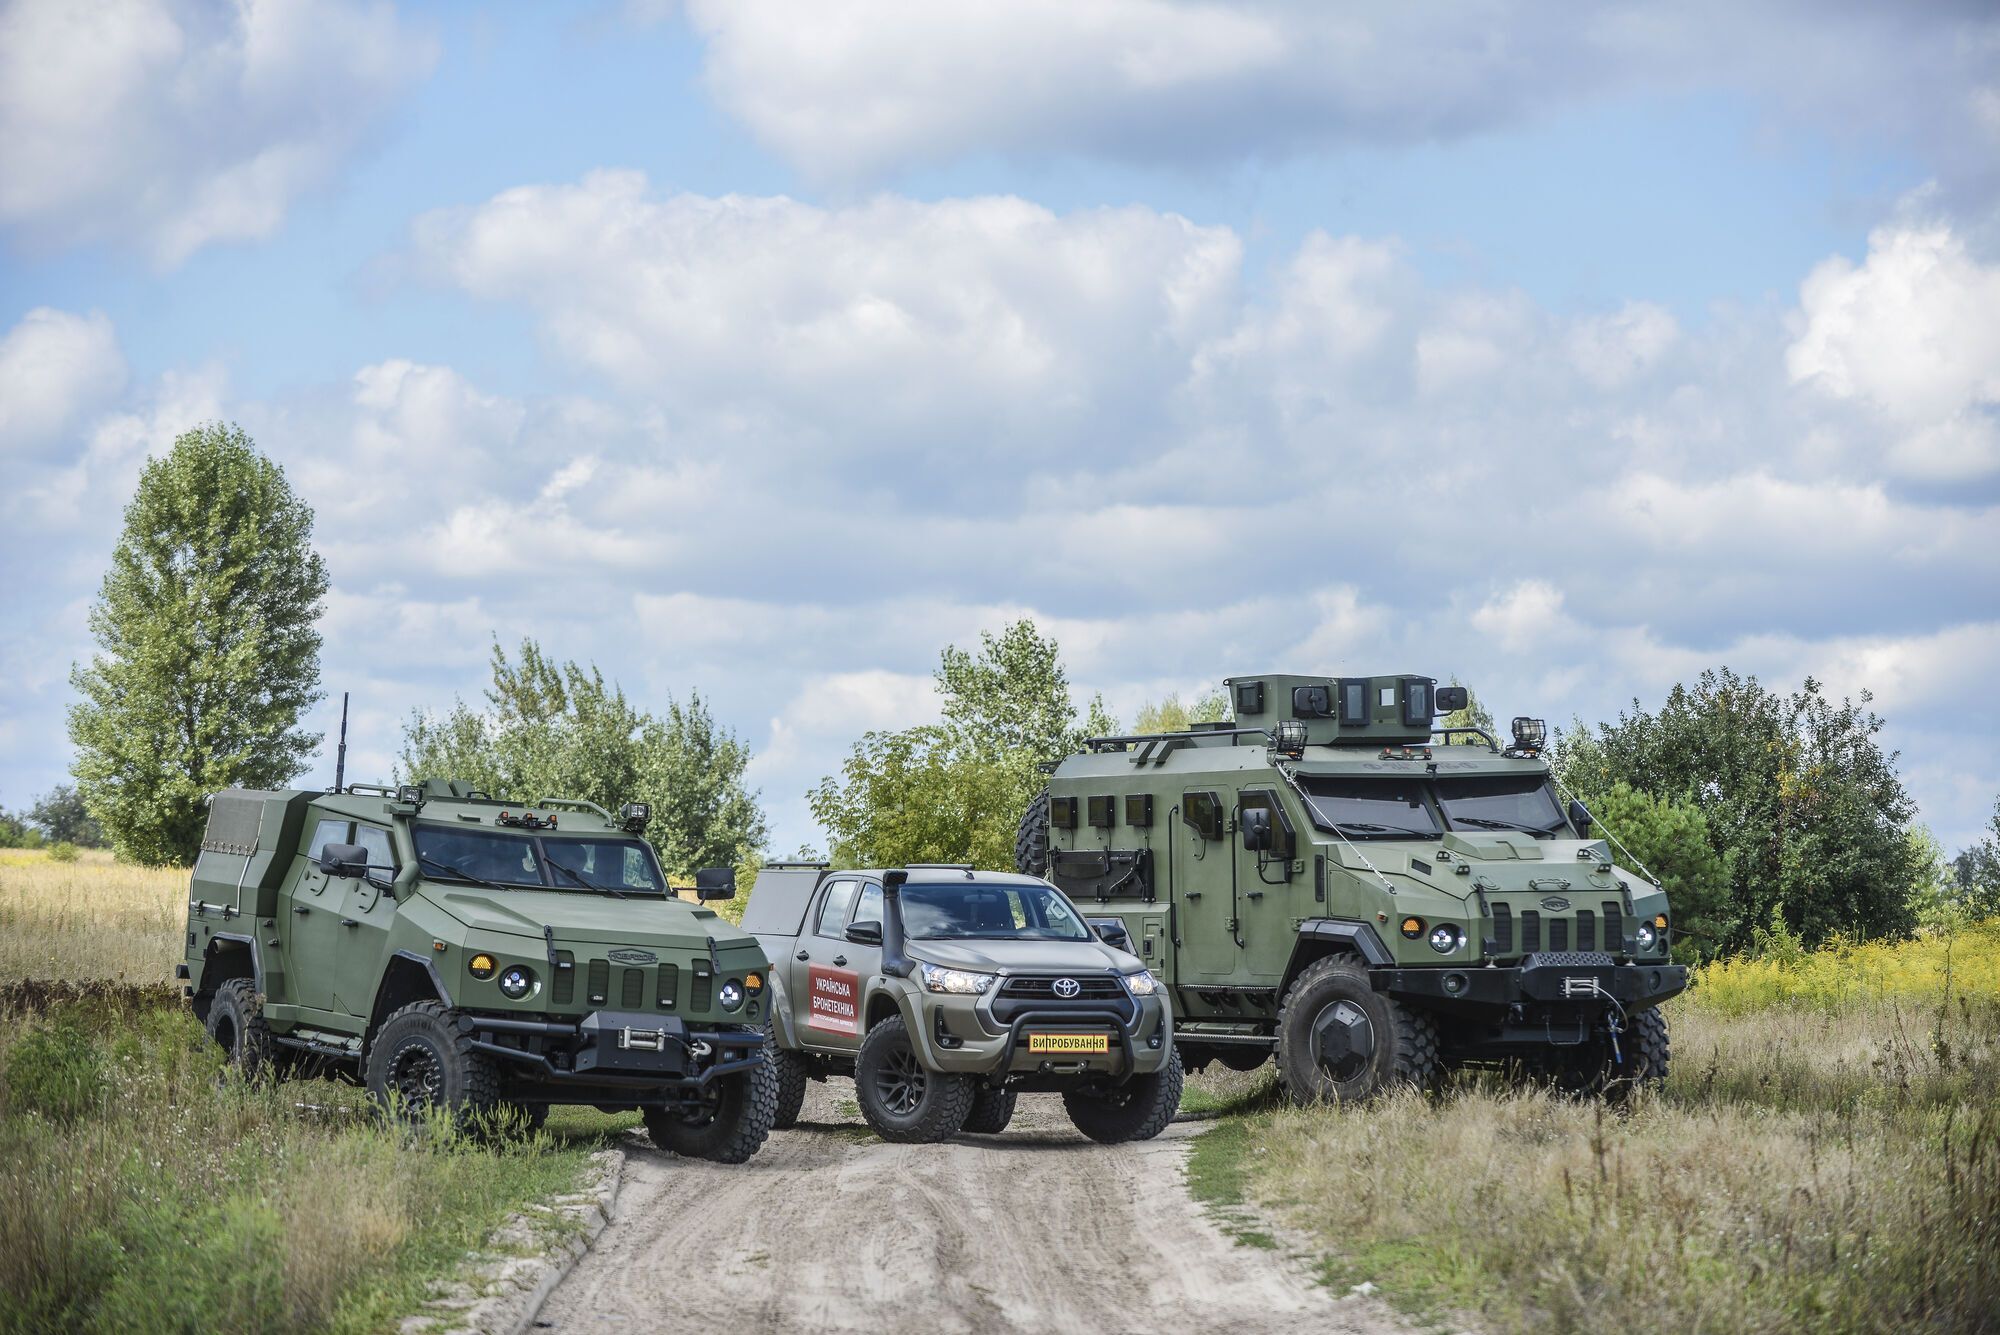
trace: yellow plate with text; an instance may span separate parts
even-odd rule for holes
[[[1108,1054],[1108,1034],[1073,1034],[1029,1033],[1029,1052],[1036,1054]]]

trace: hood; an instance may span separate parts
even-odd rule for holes
[[[617,945],[704,951],[711,936],[719,948],[751,942],[750,936],[709,910],[675,899],[632,897],[622,900],[606,895],[529,889],[500,891],[425,883],[419,894],[469,929],[543,939],[545,925],[552,928],[556,942],[602,942]]]
[[[909,943],[910,958],[948,967],[988,972],[1134,972],[1143,966],[1138,958],[1097,941],[1011,940],[914,940]]]

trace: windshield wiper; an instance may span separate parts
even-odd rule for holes
[[[621,900],[627,898],[623,892],[609,885],[598,885],[589,881],[580,874],[551,857],[546,859],[549,866],[567,876],[577,885],[587,890],[602,890]]]
[[[444,862],[419,851],[418,858],[419,862],[433,869],[442,871],[457,879],[486,888],[505,890],[511,888],[506,885],[474,875],[453,864]]]
[[[1401,834],[1423,839],[1428,839],[1434,836],[1436,832],[1403,827],[1360,822],[1335,821],[1335,826],[1342,832],[1357,832],[1367,834]]]
[[[1491,830],[1523,832],[1539,836],[1551,835],[1561,827],[1561,822],[1551,826],[1535,826],[1489,818],[1458,816],[1449,816],[1453,824]]]

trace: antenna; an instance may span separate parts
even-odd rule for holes
[[[337,794],[343,790],[345,758],[347,746],[348,692],[343,692],[342,712],[336,766],[336,777],[333,791]]]

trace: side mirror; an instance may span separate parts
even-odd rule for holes
[[[868,920],[853,922],[846,930],[845,939],[851,943],[870,946],[881,946],[883,939],[882,927],[879,921]]]
[[[1567,813],[1570,821],[1581,837],[1589,837],[1589,832],[1595,821],[1581,800],[1571,800],[1568,806]]]
[[[367,849],[357,844],[329,844],[321,849],[318,863],[319,869],[328,876],[343,877],[364,877],[369,871],[369,857]]]
[[[1123,921],[1117,918],[1089,919],[1088,924],[1102,942],[1112,947],[1129,953],[1131,949],[1129,933]]]
[[[695,875],[696,898],[700,901],[733,899],[736,894],[736,881],[734,867],[712,867],[698,870]]]
[[[1434,703],[1438,714],[1448,714],[1465,709],[1469,702],[1469,690],[1462,686],[1437,687],[1434,694]]]
[[[1239,824],[1243,848],[1247,851],[1262,851],[1270,848],[1272,836],[1271,813],[1266,807],[1244,807],[1240,813]]]

